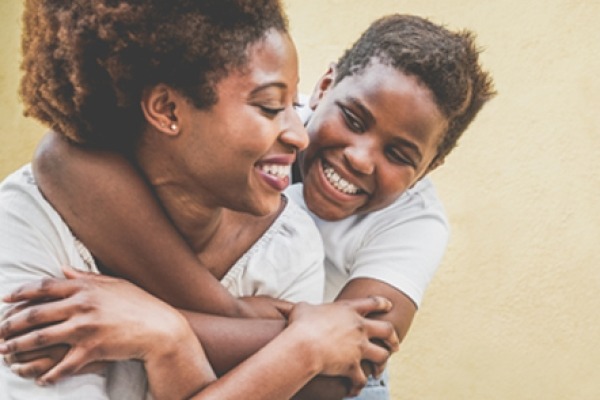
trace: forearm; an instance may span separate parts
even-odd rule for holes
[[[278,320],[240,319],[229,318],[182,311],[199,340],[203,345],[204,350],[211,365],[218,376],[222,376],[239,365],[266,346],[285,330],[285,321]],[[325,376],[318,376],[311,380],[294,396],[294,400],[339,400],[348,395],[350,384],[348,378]],[[289,357],[294,357],[294,361],[302,358],[290,352]]]
[[[186,311],[182,311],[203,347],[210,362],[217,375],[222,375],[235,367],[265,346],[284,330],[285,320],[231,318],[197,313]]]
[[[284,332],[254,355],[194,397],[195,400],[241,398],[248,400],[281,399],[290,398],[318,373],[321,367],[317,361],[319,356],[314,354],[313,347],[290,330]]]
[[[340,400],[347,396],[349,388],[348,380],[342,377],[335,377],[317,376],[301,389],[293,398],[293,400]]]

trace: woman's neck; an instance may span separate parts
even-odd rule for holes
[[[222,207],[209,207],[204,204],[202,196],[193,194],[181,187],[174,185],[166,184],[152,185],[158,198],[158,199],[176,228],[189,244],[194,252],[201,253],[214,236],[223,222],[223,218],[224,212]]]
[[[160,204],[176,228],[196,253],[200,253],[218,230],[223,218],[223,208],[210,203],[210,196],[202,192],[202,186],[185,179],[186,175],[179,172],[168,151],[168,144],[161,142],[161,137],[151,133],[144,136],[135,152],[135,159],[141,171],[145,176]]]

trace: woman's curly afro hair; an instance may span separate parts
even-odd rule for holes
[[[23,18],[22,52],[23,58],[21,68],[24,72],[20,89],[26,115],[34,117],[74,141],[100,147],[129,149],[142,131],[143,117],[139,104],[144,89],[159,83],[167,84],[184,94],[199,108],[208,108],[217,101],[214,85],[231,71],[246,66],[248,46],[260,40],[272,29],[287,33],[287,21],[278,0],[26,0]]]
[[[392,67],[408,75],[415,76],[432,92],[437,105],[442,113],[448,120],[448,127],[438,146],[438,152],[432,164],[441,163],[449,152],[455,147],[459,138],[485,103],[495,95],[492,78],[480,65],[478,58],[480,52],[475,43],[475,35],[469,31],[452,32],[421,17],[395,14],[381,18],[374,22],[339,60],[337,67],[336,84],[347,76],[362,73],[369,64],[375,60]]]

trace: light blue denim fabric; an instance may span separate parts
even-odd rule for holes
[[[389,384],[388,374],[386,369],[380,378],[376,379],[370,376],[366,385],[361,392],[359,396],[350,398],[346,398],[345,400],[389,400],[390,396],[388,382]]]

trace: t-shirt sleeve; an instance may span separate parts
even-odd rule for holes
[[[69,251],[63,247],[61,226],[56,224],[56,219],[40,201],[39,193],[35,193],[36,188],[30,187],[19,181],[13,182],[9,179],[0,189],[0,295],[4,296],[23,284],[46,277],[55,277],[62,276],[61,265],[69,261]],[[4,363],[0,363],[0,386],[3,399],[20,400],[43,399],[47,400],[92,399],[108,399],[105,390],[105,377],[101,374],[86,374],[64,379],[56,384],[44,387],[37,386],[32,379],[24,379],[11,372]],[[0,302],[0,314],[4,314],[10,305]]]
[[[424,292],[440,263],[447,245],[449,234],[448,224],[444,217],[435,213],[431,213],[395,223],[383,222],[364,238],[364,242],[356,254],[350,272],[349,280],[357,278],[369,278],[378,280],[386,283],[401,291],[411,299],[417,307],[421,304]]]

